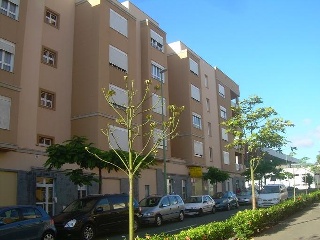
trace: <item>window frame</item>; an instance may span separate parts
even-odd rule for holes
[[[0,117],[0,129],[6,130],[10,130],[11,115],[11,111],[12,99],[9,97],[5,97],[7,96],[0,95],[0,102],[3,102],[4,105],[0,105],[0,110],[6,111],[7,114],[2,115],[1,113]],[[5,103],[6,102],[8,103]]]
[[[202,129],[202,116],[194,112],[192,112],[192,121],[193,127],[197,128],[198,129]],[[196,120],[198,121],[195,121]]]
[[[37,146],[42,147],[48,147],[54,144],[54,138],[55,137],[46,135],[38,134],[37,137]],[[51,144],[41,143],[40,140],[42,138],[46,140],[50,140],[51,142]]]
[[[57,68],[58,56],[58,52],[54,50],[44,46],[42,46],[41,57],[41,62],[44,64],[52,67]],[[46,51],[50,54],[53,54],[54,56],[53,60],[53,64],[50,64],[50,57],[44,54],[45,50]],[[45,57],[47,60],[46,62],[44,59]]]
[[[220,106],[220,117],[224,119],[227,119],[227,112],[226,108],[225,108],[222,106]]]
[[[219,96],[220,96],[224,98],[225,98],[225,87],[221,84],[219,82],[218,87]]]
[[[156,80],[160,82],[165,83],[165,74],[164,72],[160,72],[162,71],[166,68],[154,61],[151,61],[151,77]]]
[[[0,38],[0,49],[1,53],[0,60],[0,69],[4,71],[10,72],[12,73],[14,69],[15,48],[15,44],[2,38]],[[9,54],[10,58],[10,63],[7,63],[6,60],[6,55],[8,56]],[[9,69],[5,69],[4,66],[9,67]]]
[[[199,102],[201,101],[201,94],[200,89],[196,86],[192,84],[190,84],[191,94],[191,98],[196,101]]]
[[[152,93],[152,108],[153,112],[157,113],[158,114],[166,116],[166,98],[161,96],[154,93]],[[162,104],[162,98],[163,100],[163,107]]]
[[[203,142],[197,141],[198,140],[194,140],[194,147],[193,145],[194,155],[195,157],[199,157],[202,158],[204,154],[203,149],[203,144],[204,146]],[[199,146],[201,145],[201,154],[198,154],[196,151],[196,145],[200,145]]]
[[[60,14],[56,12],[51,9],[46,7],[45,9],[44,18],[44,22],[49,25],[55,28],[59,29],[60,25]],[[51,20],[52,21],[53,21],[51,16],[54,15],[56,18],[55,24],[52,24]],[[50,13],[50,18],[47,17],[47,13]]]
[[[0,0],[0,13],[12,19],[17,20],[19,19],[20,0],[14,0],[16,1],[9,0]],[[15,13],[11,12],[10,11],[10,6],[13,5],[15,6]],[[2,3],[5,1],[9,4],[8,5],[7,8],[2,7]],[[14,17],[12,16],[13,14],[14,16]]]
[[[56,110],[56,94],[53,92],[49,91],[45,89],[40,89],[39,92],[39,107],[51,110]],[[53,96],[53,99],[51,100],[52,107],[48,107],[48,106],[42,104],[42,93],[48,94]],[[46,99],[43,101],[48,102],[50,102],[50,100]]]

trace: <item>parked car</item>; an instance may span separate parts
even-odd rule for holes
[[[127,224],[128,227],[129,211],[129,196],[126,194],[99,194],[95,195],[91,195],[74,201],[69,205],[59,214],[53,217],[57,230],[59,239],[67,239],[74,238],[82,240],[92,240],[97,234],[115,229],[124,229]],[[139,209],[138,202],[134,200],[135,217],[134,218],[134,229],[138,229],[138,221]]]
[[[268,184],[267,186],[266,184],[260,192],[258,200],[258,207],[268,207],[279,203],[287,199],[288,199],[288,192],[286,187],[282,184]]]
[[[231,208],[238,208],[239,206],[238,200],[236,196],[236,194],[231,191],[226,191],[228,192],[217,192],[212,198],[214,199],[215,203],[216,210],[231,210]]]
[[[178,195],[167,195],[161,196],[157,195],[153,195],[145,198],[140,201],[139,204],[141,210],[140,223],[143,224],[154,224],[158,226],[162,225],[163,221],[174,220],[184,221],[185,208],[184,200]]]
[[[51,240],[55,239],[56,233],[56,229],[53,221],[51,217],[45,212],[43,208],[37,206],[23,205],[0,207],[0,239],[3,240]]]
[[[247,190],[242,191],[238,194],[237,195],[238,201],[240,205],[252,204],[252,191],[251,189],[247,189]],[[255,202],[257,202],[259,194],[257,190],[255,190]]]
[[[192,196],[188,198],[185,202],[185,214],[188,215],[201,215],[205,213],[215,213],[216,211],[215,206],[215,202],[210,195],[199,195],[197,196]]]

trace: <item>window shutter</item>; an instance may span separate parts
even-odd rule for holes
[[[194,155],[199,157],[203,157],[203,143],[198,141],[195,141],[194,139]]]
[[[222,139],[228,141],[228,134],[226,130],[226,129],[223,128],[221,129],[222,133]]]
[[[126,19],[111,9],[110,10],[110,27],[112,28],[121,34],[127,37],[128,33],[128,28],[127,19]]]
[[[195,86],[191,84],[191,97],[196,100],[199,101],[200,101],[200,92],[199,88],[198,88]]]
[[[219,85],[219,95],[223,97],[225,97],[225,90],[224,85],[223,87],[220,83]]]
[[[152,38],[158,42],[159,43],[163,45],[163,37],[161,36],[157,33],[151,29],[150,30],[150,34],[151,38]]]
[[[111,45],[109,45],[109,62],[114,65],[115,65],[120,68],[126,71],[127,73],[128,69],[128,58],[127,54],[122,51]]]
[[[1,129],[5,129],[9,130],[10,124],[10,115],[11,103],[11,99],[3,96],[0,96],[0,127]]]
[[[19,6],[20,2],[20,0],[10,0],[8,1],[14,3],[14,4]]]
[[[162,114],[162,103],[161,96],[157,95],[153,93],[152,96],[152,101],[153,111],[159,114]],[[167,99],[163,98],[163,112],[166,117],[166,100]]]
[[[191,71],[195,74],[198,75],[198,63],[193,60],[190,58],[189,57],[190,71]]]
[[[224,164],[228,164],[229,166],[230,162],[229,157],[229,152],[227,152],[223,151]]]
[[[109,85],[109,89],[114,91],[115,93],[110,99],[113,103],[119,106],[126,107],[128,103],[128,99],[127,92],[123,89],[111,84]]]
[[[10,42],[0,38],[0,49],[1,49],[14,55],[15,53],[15,46],[14,44]]]
[[[124,151],[128,151],[128,132],[126,129],[117,127],[115,126],[110,126],[109,128],[110,146],[114,148],[115,149],[120,149]]]

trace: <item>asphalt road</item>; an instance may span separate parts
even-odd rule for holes
[[[203,216],[194,216],[190,217],[188,216],[181,222],[175,222],[177,221],[171,222],[163,223],[163,225],[159,227],[153,226],[144,226],[140,228],[137,232],[137,236],[142,237],[146,236],[147,234],[151,235],[163,233],[174,234],[186,229],[187,229],[215,221],[222,221],[228,218],[233,215],[238,211],[245,210],[243,209],[251,208],[251,206],[240,206],[240,209],[233,209],[229,211],[219,211],[214,214],[207,214]],[[115,240],[128,239],[127,229],[118,229],[114,233],[110,233],[105,235],[98,236],[96,240]]]

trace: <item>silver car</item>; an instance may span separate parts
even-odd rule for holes
[[[179,195],[164,195],[166,196],[152,195],[154,196],[149,196],[143,199],[139,202],[140,210],[141,208],[140,224],[154,224],[157,226],[161,226],[163,221],[175,220],[184,221],[185,207],[184,203],[182,199]]]
[[[215,201],[208,195],[199,195],[197,196],[192,196],[188,198],[185,202],[185,214],[188,215],[201,215],[204,213],[214,213],[216,212],[215,205]]]

